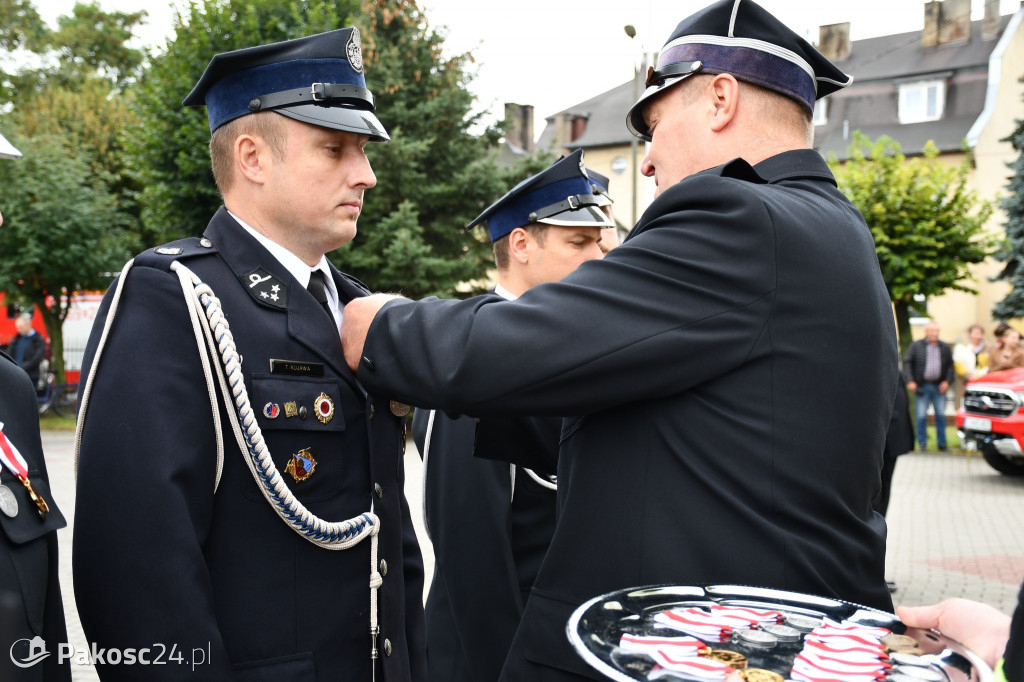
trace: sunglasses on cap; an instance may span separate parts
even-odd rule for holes
[[[703,65],[701,61],[695,61],[691,62],[680,62],[669,64],[662,68],[657,70],[652,66],[648,68],[647,77],[645,83],[646,88],[654,86],[659,87],[664,85],[665,81],[671,78],[676,78],[688,76],[698,72],[702,69]]]

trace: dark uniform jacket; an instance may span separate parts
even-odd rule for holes
[[[908,346],[903,368],[906,380],[915,382],[919,384],[924,383],[924,375],[926,363],[926,356],[928,343],[927,339],[919,339]],[[954,364],[950,345],[940,340],[938,342],[940,357],[940,375],[936,383],[947,382],[952,383],[954,376]]]
[[[59,581],[57,530],[67,525],[51,494],[41,443],[35,391],[24,371],[7,356],[0,352],[0,418],[4,433],[26,460],[29,481],[49,505],[50,512],[42,519],[24,484],[0,463],[0,483],[12,493],[16,501],[17,513],[12,517],[0,510],[0,680],[7,682],[29,682],[71,679],[69,660],[60,661],[60,645],[68,642]],[[48,655],[33,665],[24,668],[13,665],[12,655],[24,664],[32,660],[31,639],[43,637]]]
[[[897,385],[897,343],[891,307],[867,225],[854,206],[838,191],[826,164],[814,150],[779,153],[752,168],[741,160],[685,178],[654,200],[626,241],[599,261],[586,262],[562,281],[535,286],[514,302],[491,296],[463,301],[388,302],[370,326],[359,376],[367,385],[415,404],[478,415],[512,413],[565,415],[559,457],[559,515],[555,532],[501,679],[510,680],[566,679],[569,673],[600,679],[569,646],[564,630],[573,609],[597,595],[637,585],[739,583],[832,596],[883,609],[892,609],[884,578],[884,521],[870,509],[878,489],[882,452]]]
[[[478,420],[468,417],[452,418],[440,412],[417,410],[413,422],[413,435],[424,459],[424,518],[435,556],[434,573],[426,605],[428,676],[431,682],[472,682],[498,679],[554,529],[556,494],[550,481],[555,468],[561,419],[554,417],[491,417]],[[508,460],[525,457],[535,458],[546,469],[535,471],[508,464]]]
[[[86,635],[100,647],[176,647],[185,665],[98,666],[102,679],[290,680],[371,680],[370,593],[370,540],[344,551],[321,548],[300,537],[277,516],[254,481],[221,407],[222,434],[215,433],[203,370],[177,276],[167,270],[177,258],[218,295],[241,358],[245,387],[270,452],[287,485],[310,511],[328,521],[346,520],[371,510],[381,518],[378,565],[383,581],[379,594],[378,681],[421,680],[425,677],[422,602],[422,563],[403,490],[404,418],[395,417],[388,400],[366,395],[345,366],[337,331],[315,299],[222,208],[213,218],[202,241],[189,239],[140,255],[127,276],[117,315],[98,365],[93,361],[112,297],[108,291],[88,345],[83,375],[93,381],[82,434],[74,544],[76,600]],[[289,458],[306,447],[317,463],[312,476],[301,483],[285,472]],[[342,304],[365,293],[365,287],[332,269]],[[331,421],[322,424],[314,414],[314,402],[323,391],[336,407]],[[224,442],[223,476],[214,495],[218,439]],[[191,670],[193,648],[206,653],[206,661]],[[286,402],[296,402],[297,416],[286,416]]]
[[[15,336],[5,350],[12,358],[16,356],[16,344],[26,344],[23,358],[20,365],[28,374],[34,385],[38,383],[40,373],[40,365],[45,357],[46,349],[46,344],[41,334],[37,332],[24,337],[19,334]]]

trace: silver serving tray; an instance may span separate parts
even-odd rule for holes
[[[906,627],[894,614],[839,600],[792,592],[739,585],[677,586],[631,587],[594,598],[577,608],[567,624],[567,635],[573,647],[587,663],[610,679],[623,682],[644,681],[655,664],[651,658],[641,653],[621,649],[618,645],[622,634],[680,636],[684,633],[659,625],[653,619],[656,614],[669,609],[717,604],[777,610],[785,615],[806,616],[887,628],[894,633],[912,636],[925,654],[901,658],[887,678],[893,682],[992,682],[992,671],[980,658],[958,643],[934,631]],[[788,680],[794,657],[803,649],[803,636],[796,642],[779,642],[770,648],[750,647],[734,636],[731,640],[720,642],[704,640],[711,648],[733,650],[747,657],[748,667],[772,670]]]

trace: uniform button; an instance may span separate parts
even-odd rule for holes
[[[385,639],[384,642],[383,648],[385,656],[390,656],[392,652],[392,647],[391,643],[389,639]]]
[[[397,417],[403,417],[407,415],[411,409],[409,405],[391,399],[389,406],[392,413]]]
[[[363,356],[361,360],[363,366],[372,371],[374,368],[374,364],[373,360],[366,356]]]
[[[373,403],[370,403],[369,408],[369,419],[373,419],[375,411],[375,407]]]
[[[378,498],[382,498],[384,491],[383,487],[378,483],[374,483],[374,491]]]
[[[381,559],[379,563],[379,572],[382,576],[386,576],[388,568],[387,563],[384,559]]]
[[[209,239],[205,238],[202,238],[199,243],[203,247],[208,248],[212,247],[212,243]]]

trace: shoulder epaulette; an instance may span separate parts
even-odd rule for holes
[[[171,263],[191,258],[215,254],[217,250],[213,243],[207,238],[189,237],[146,250],[135,258],[135,265],[165,270],[169,270]]]

